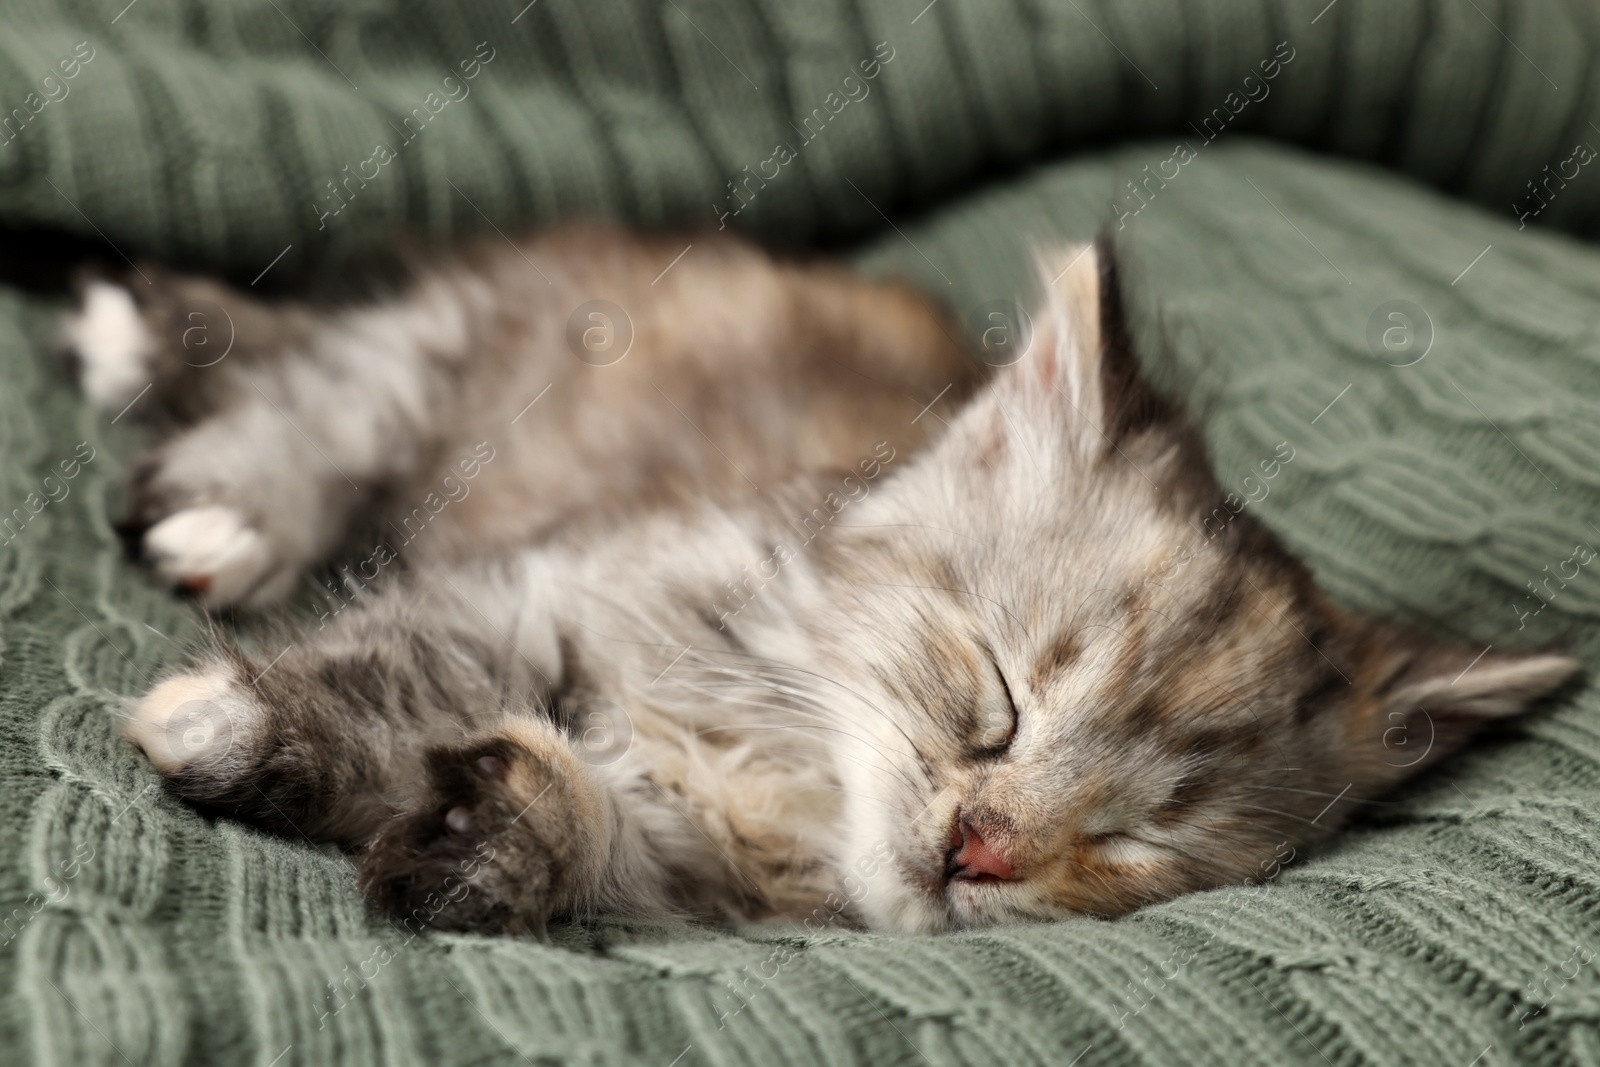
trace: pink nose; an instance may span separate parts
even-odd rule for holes
[[[945,878],[975,881],[1010,880],[1015,877],[1012,866],[997,850],[987,843],[978,831],[966,819],[959,819],[949,836]]]

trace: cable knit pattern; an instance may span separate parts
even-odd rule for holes
[[[1201,411],[1222,483],[1234,487],[1283,441],[1295,452],[1256,507],[1344,602],[1497,648],[1564,642],[1600,666],[1600,564],[1583,565],[1545,604],[1528,590],[1600,538],[1600,257],[1580,237],[1600,227],[1600,177],[1591,166],[1529,194],[1598,131],[1600,10],[1587,0],[1074,0],[919,0],[368,3],[36,0],[9,5],[0,39],[0,222],[103,238],[121,250],[229,271],[242,281],[381,247],[403,231],[438,237],[598,212],[653,226],[733,225],[777,243],[848,245],[866,270],[907,275],[966,317],[985,302],[1032,292],[1031,248],[1111,226],[1123,243],[1140,339],[1153,373]],[[142,690],[199,623],[122,563],[106,517],[138,433],[85,411],[51,353],[59,304],[0,290],[0,713],[0,1047],[7,1062],[53,1064],[787,1064],[1438,1063],[1600,1063],[1600,700],[1590,688],[1502,732],[1360,818],[1352,831],[1264,885],[1193,895],[1110,924],[1086,920],[909,940],[777,926],[698,930],[610,921],[552,930],[553,943],[437,935],[413,939],[365,914],[345,858],[198,814],[164,795],[144,761],[115,739],[118,699]],[[1395,300],[1432,344],[1374,349]],[[1286,40],[1292,52],[1264,99],[1239,105],[1251,74]],[[93,51],[69,81],[45,82],[61,61]],[[1229,120],[1213,142],[1200,124],[1216,108]]]

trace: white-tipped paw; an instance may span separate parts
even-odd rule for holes
[[[144,533],[143,546],[145,555],[161,578],[202,600],[208,607],[236,604],[254,591],[273,566],[272,553],[265,535],[247,523],[244,515],[234,508],[218,505],[206,505],[178,511],[157,523]]]
[[[94,282],[87,287],[81,307],[64,320],[63,341],[78,356],[81,385],[90,402],[103,409],[116,410],[130,403],[150,381],[150,362],[156,350],[154,341],[132,296],[125,288],[105,282]]]
[[[258,711],[241,694],[228,670],[217,667],[203,672],[181,675],[164,681],[136,704],[124,728],[125,736],[142,750],[162,774],[173,775],[199,763],[216,770],[233,750],[243,751]]]

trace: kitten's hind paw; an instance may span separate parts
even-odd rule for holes
[[[585,767],[549,731],[532,728],[433,750],[426,755],[426,785],[418,808],[393,820],[369,847],[360,878],[366,894],[386,915],[421,926],[463,931],[539,933],[551,916],[571,912],[596,879],[606,851],[595,829],[604,824],[599,793],[584,777]]]
[[[236,509],[218,504],[182,509],[157,522],[142,534],[142,556],[165,582],[213,607],[241,602],[254,592],[273,568],[273,554],[265,536],[249,524],[245,516]]]
[[[131,403],[152,380],[152,365],[157,353],[156,343],[131,292],[121,286],[97,280],[86,285],[79,308],[64,319],[62,326],[62,347],[74,360],[82,389],[90,402],[104,411],[118,411]]]

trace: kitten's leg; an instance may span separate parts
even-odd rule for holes
[[[287,366],[284,374],[263,374],[237,402],[161,444],[136,462],[130,481],[130,495],[120,532],[163,581],[195,596],[208,607],[272,603],[285,597],[308,567],[328,556],[342,542],[351,514],[376,491],[404,456],[410,438],[384,397],[320,381],[312,368]],[[380,455],[387,436],[401,455]]]
[[[626,831],[611,798],[563,731],[545,716],[505,712],[484,702],[475,714],[457,693],[413,694],[418,702],[401,706],[358,694],[374,680],[350,675],[374,667],[333,656],[316,665],[292,663],[277,685],[266,684],[282,663],[252,687],[245,663],[219,663],[161,684],[137,706],[126,730],[180,795],[213,810],[291,835],[353,848],[369,846],[360,877],[366,894],[388,915],[442,928],[537,931],[551,915],[589,912],[595,902],[619,903],[603,886],[615,839]],[[344,698],[344,707],[332,706],[327,695]],[[334,694],[317,692],[332,683]]]
[[[338,614],[285,635],[280,647],[256,654],[227,646],[199,657],[187,670],[160,683],[133,707],[124,731],[181,795],[263,825],[349,846],[362,844],[419,789],[427,751],[503,724],[507,708],[548,704],[560,683],[561,657],[552,617],[529,606],[516,562],[486,561],[471,567],[409,576],[385,592],[364,594]]]
[[[191,670],[160,683],[131,709],[123,733],[141,748],[175,793],[204,807],[293,836],[355,848],[369,841],[387,820],[410,805],[419,790],[426,751],[451,737],[464,737],[483,721],[502,718],[495,692],[460,673],[449,680],[465,687],[457,693],[418,683],[449,663],[401,664],[397,660],[425,650],[403,641],[364,650],[292,645],[279,661],[233,652],[210,657]]]
[[[450,928],[536,929],[552,914],[582,913],[602,905],[613,910],[660,911],[658,882],[642,838],[568,733],[540,708],[553,707],[562,685],[562,654],[550,616],[527,609],[517,569],[484,566],[408,577],[401,585],[341,614],[323,631],[301,631],[278,657],[226,651],[159,685],[133,709],[125,729],[178,794],[205,807],[289,834],[352,848],[372,846],[362,871],[367,893],[386,911]]]
[[[265,361],[308,340],[319,317],[301,304],[266,304],[211,278],[177,274],[148,263],[118,279],[96,275],[79,280],[77,308],[63,319],[60,340],[63,355],[71,362],[85,394],[93,405],[116,417],[142,421],[191,423],[218,408],[234,384],[232,372],[241,364]]]
[[[277,318],[244,299],[220,306],[251,322],[252,346],[273,338],[289,346],[269,357],[264,352],[162,375],[156,364],[180,344],[170,333],[186,319],[168,317],[169,334],[163,341],[126,292],[104,285],[87,290],[83,313],[66,330],[78,350],[86,391],[108,407],[134,389],[143,375],[182,379],[163,395],[200,396],[215,409],[160,444],[136,464],[125,532],[163,579],[214,606],[281,600],[308,566],[327,557],[342,541],[352,515],[378,491],[411,475],[436,445],[436,428],[447,423],[455,395],[450,365],[468,348],[468,319],[462,295],[443,283],[419,286],[402,302],[307,319],[304,311],[285,311]],[[191,290],[169,287],[167,301],[180,309],[196,298]]]

